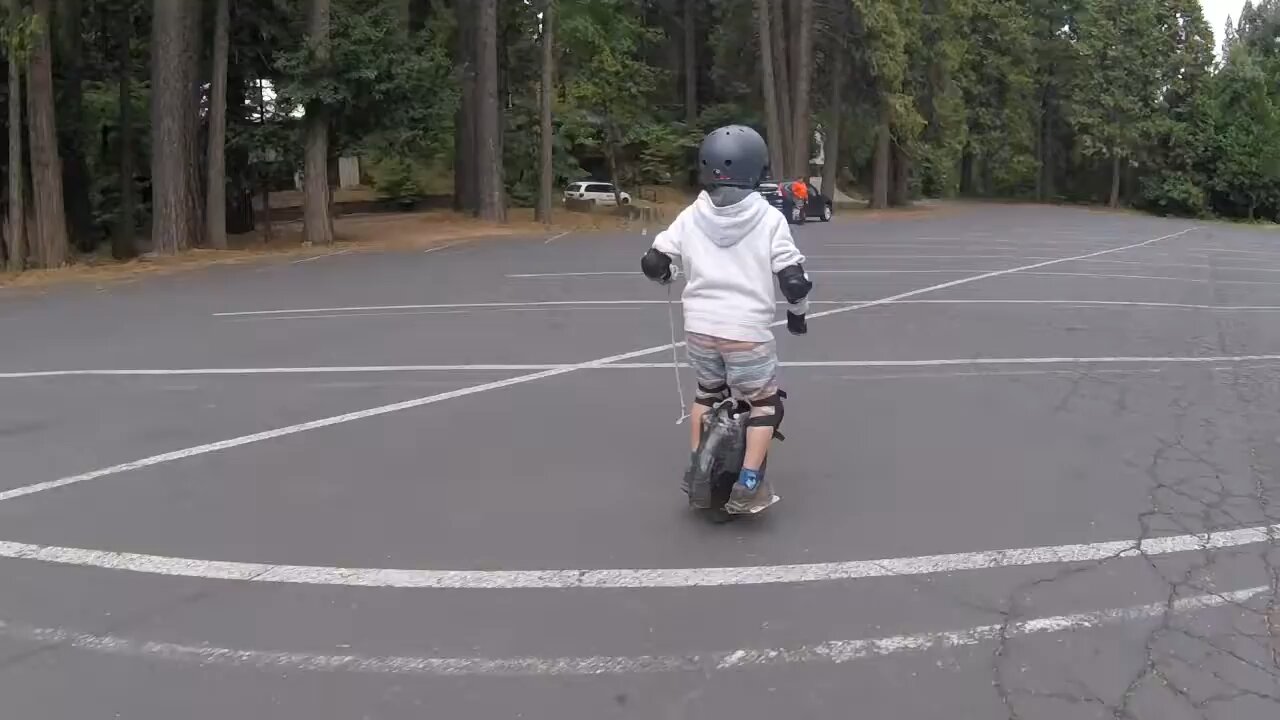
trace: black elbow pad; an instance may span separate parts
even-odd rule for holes
[[[644,275],[653,281],[664,282],[670,281],[672,276],[671,270],[672,258],[668,255],[651,247],[642,258],[641,262]]]
[[[783,268],[777,274],[780,288],[788,303],[794,304],[799,302],[805,298],[813,288],[813,284],[800,263]]]

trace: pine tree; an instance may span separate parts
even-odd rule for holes
[[[1082,153],[1108,161],[1112,175],[1107,205],[1116,207],[1120,204],[1122,167],[1140,155],[1144,144],[1153,134],[1152,121],[1159,107],[1164,67],[1160,57],[1161,37],[1156,0],[1087,0],[1080,20],[1077,47],[1083,71],[1073,75],[1069,112]]]
[[[53,56],[51,1],[35,0],[32,7],[35,24],[27,85],[28,115],[32,184],[35,211],[34,256],[39,267],[54,268],[64,266],[68,259],[68,234],[63,192],[62,163],[58,144],[55,111],[55,91],[52,74]]]

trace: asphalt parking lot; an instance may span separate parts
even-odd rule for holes
[[[688,511],[678,487],[687,456],[676,377],[688,393],[692,377],[674,361],[668,294],[637,271],[653,231],[468,242],[436,252],[349,253],[307,261],[224,267],[97,289],[71,286],[37,294],[0,292],[0,685],[0,716],[17,720],[223,718],[735,718],[1192,718],[1275,719],[1280,709],[1280,236],[1261,229],[1068,208],[957,205],[917,214],[851,217],[795,229],[817,287],[808,337],[780,336],[788,441],[775,446],[769,478],[784,500],[761,517],[714,527]]]

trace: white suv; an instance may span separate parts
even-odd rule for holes
[[[564,192],[564,200],[590,201],[600,206],[614,206],[617,200],[614,193],[614,187],[611,183],[589,182],[577,182],[569,185]],[[620,196],[622,205],[631,205],[631,196],[625,192],[621,192]]]

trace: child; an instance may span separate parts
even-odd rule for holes
[[[699,150],[699,180],[706,190],[660,234],[642,260],[644,275],[663,284],[671,282],[673,258],[680,258],[687,283],[682,295],[688,357],[697,377],[697,397],[691,408],[693,449],[696,458],[703,415],[714,405],[732,394],[751,404],[744,464],[725,509],[732,513],[755,513],[773,503],[774,496],[764,477],[763,467],[772,437],[784,415],[777,380],[777,355],[771,325],[775,316],[774,275],[790,307],[787,312],[787,329],[797,336],[806,333],[807,295],[813,287],[801,264],[805,259],[795,247],[787,221],[755,190],[768,165],[768,149],[762,137],[749,127],[735,125],[717,129],[705,138]]]

